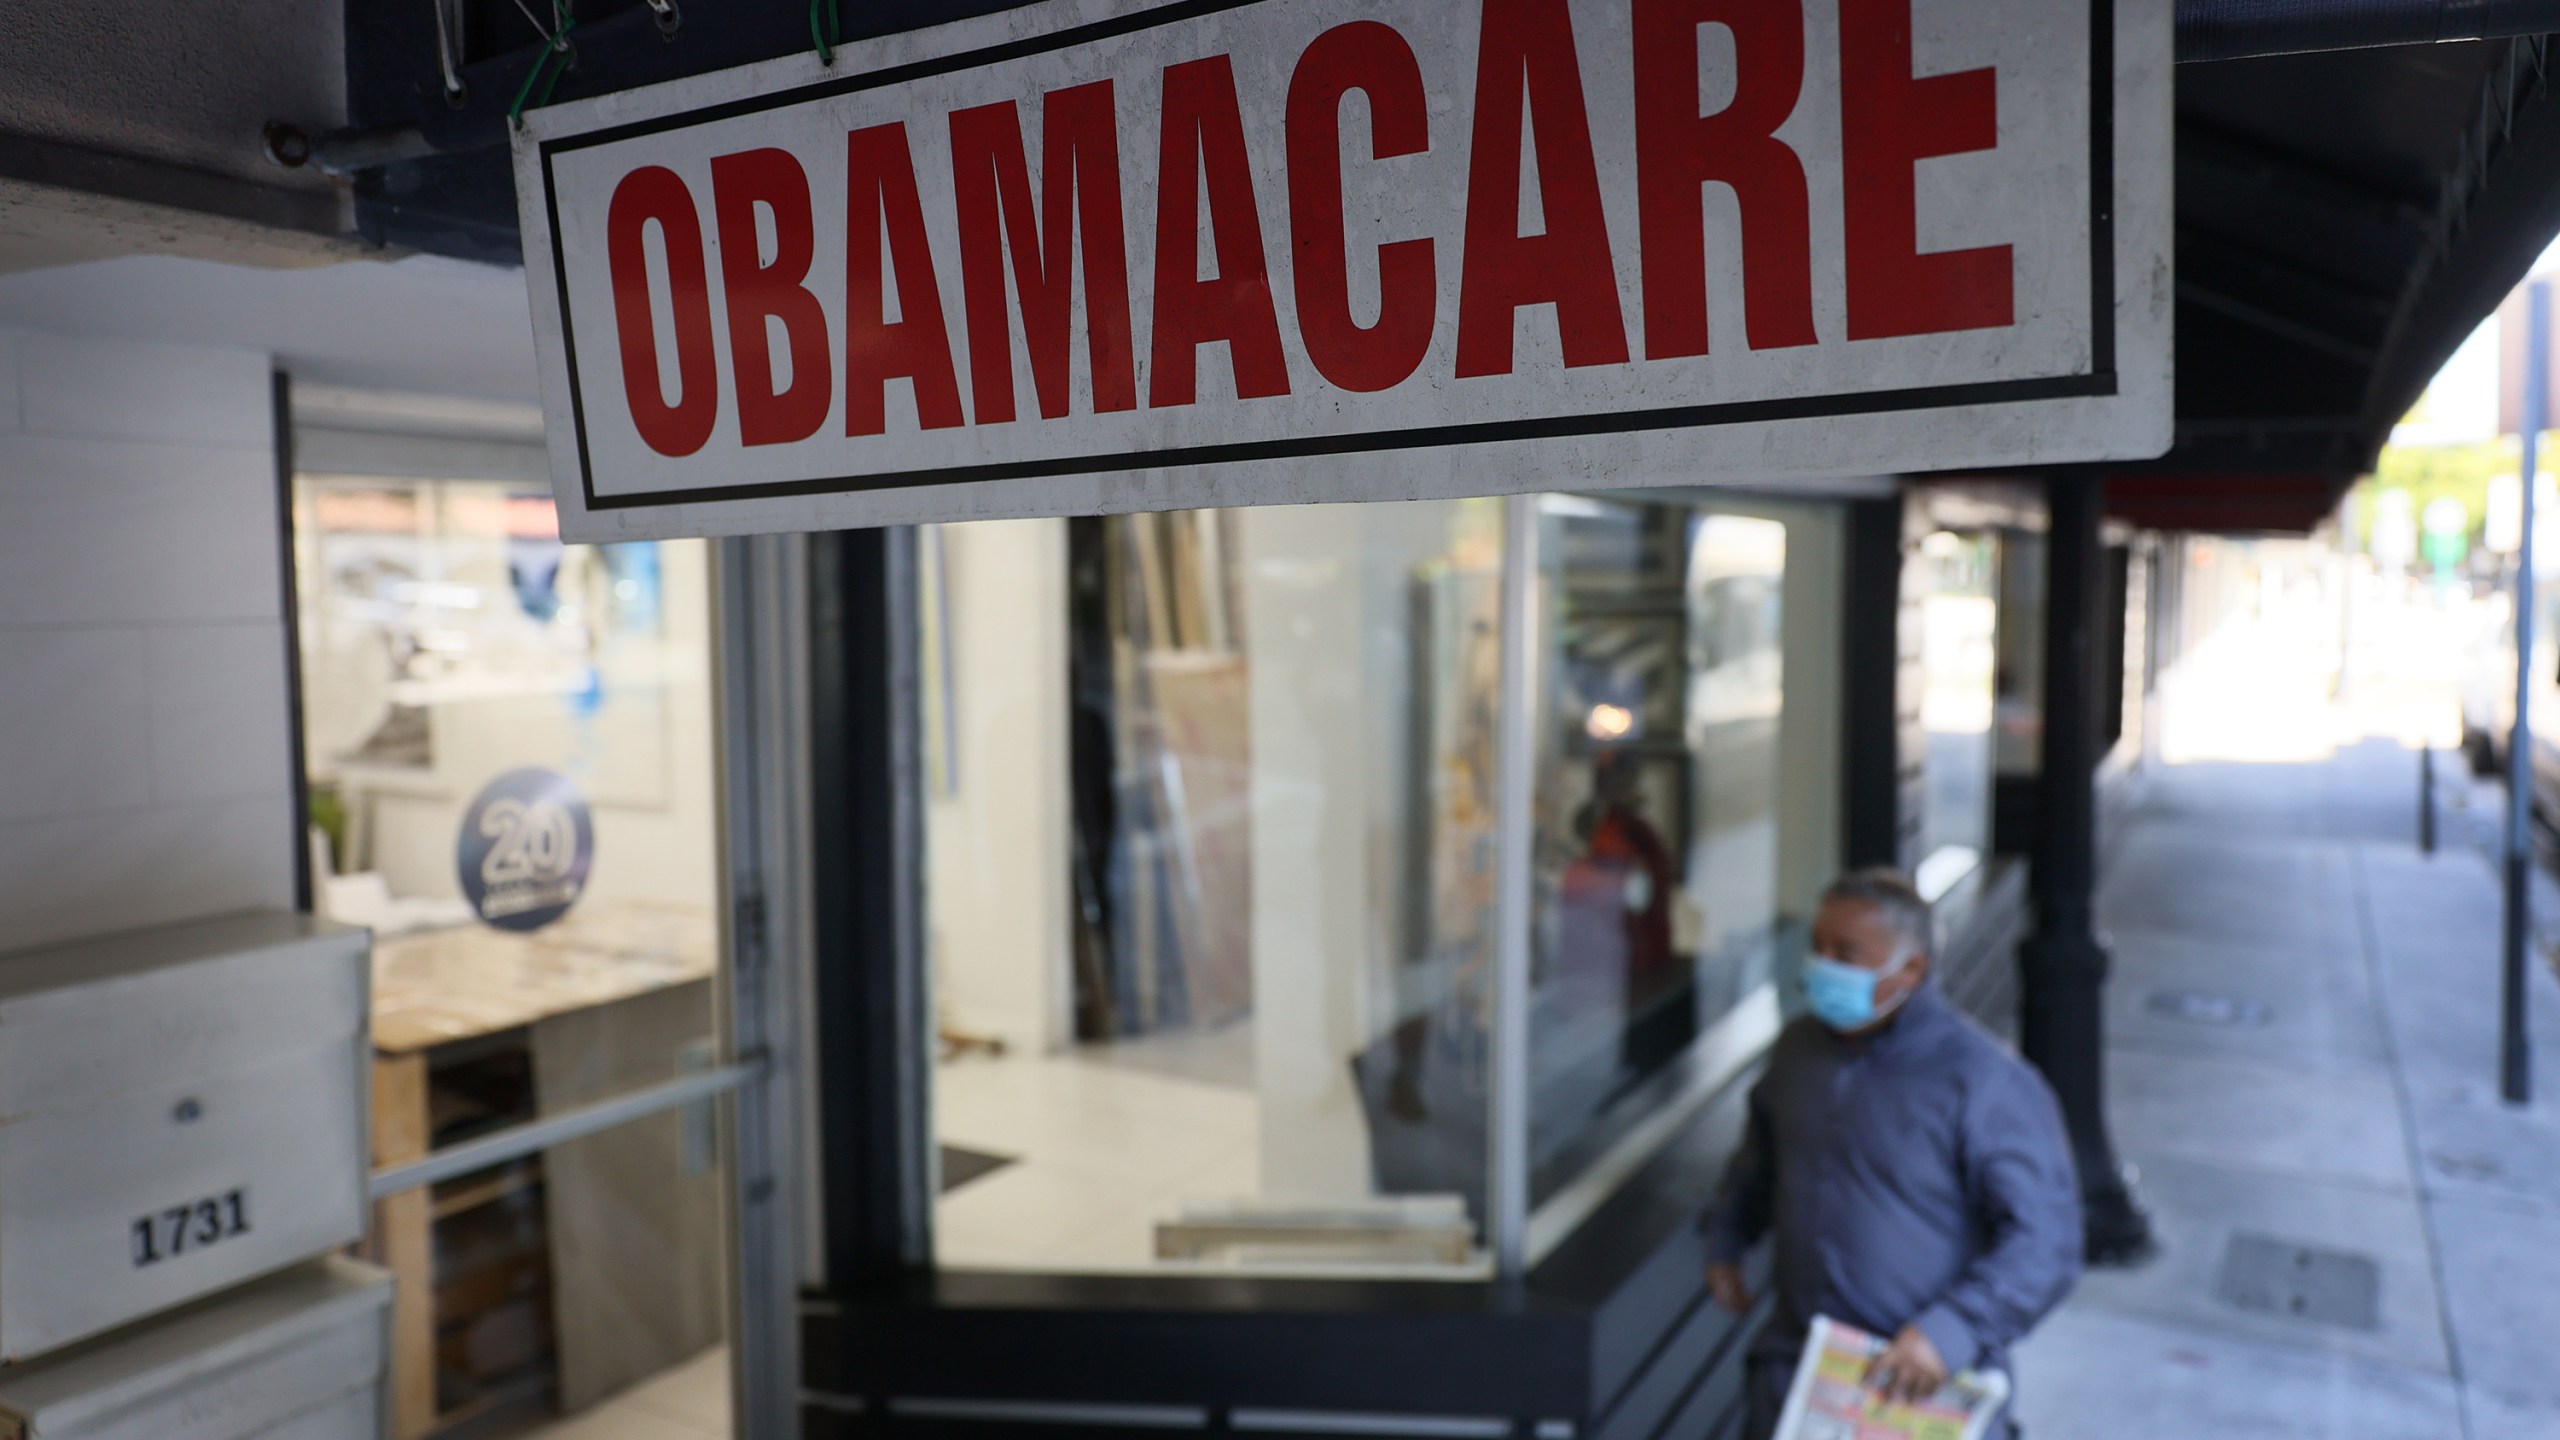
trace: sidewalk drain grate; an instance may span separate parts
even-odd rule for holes
[[[2263,1003],[2243,998],[2198,991],[2154,991],[2148,998],[2147,1007],[2152,1014],[2193,1023],[2242,1028],[2264,1027],[2272,1018],[2272,1010]]]
[[[2217,1287],[2218,1298],[2241,1310],[2351,1329],[2378,1329],[2379,1270],[2375,1260],[2362,1253],[2328,1249],[2260,1235],[2236,1233],[2230,1238]]]
[[[2486,1181],[2500,1179],[2506,1174],[2505,1167],[2495,1156],[2483,1154],[2430,1151],[2426,1157],[2434,1169],[2450,1178],[2475,1181]]]

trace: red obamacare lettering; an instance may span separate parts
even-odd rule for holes
[[[886,427],[886,385],[893,377],[911,380],[922,428],[952,428],[964,423],[937,276],[925,232],[920,197],[904,123],[894,122],[853,132],[848,136],[847,251],[846,434],[883,434]],[[902,319],[886,320],[882,244],[884,231]]]
[[[1846,202],[1848,335],[1851,341],[2012,325],[2014,271],[2009,245],[1925,254],[1916,250],[1915,165],[1919,159],[1992,149],[1997,143],[1995,72],[1987,68],[1917,79],[1913,74],[1911,0],[1841,0],[1844,193]]]
[[[636,430],[654,451],[673,457],[692,455],[707,443],[718,417],[717,364],[713,349],[704,249],[697,212],[682,178],[660,165],[634,169],[617,185],[608,209],[607,246],[626,399]],[[671,404],[664,398],[645,247],[645,230],[655,224],[666,256],[678,374],[678,398]]]
[[[1089,350],[1096,410],[1119,411],[1135,408],[1127,260],[1113,85],[1107,80],[1048,93],[1043,99],[1043,205],[1035,213],[1017,104],[1007,101],[953,112],[949,120],[974,402],[980,424],[1015,418],[1011,343],[1000,252],[1009,247],[1040,415],[1053,419],[1067,414],[1072,306],[1070,252],[1081,241]]]
[[[1287,166],[1296,300],[1303,342],[1319,374],[1346,391],[1376,392],[1398,385],[1420,368],[1433,335],[1436,280],[1432,241],[1424,237],[1381,244],[1377,253],[1380,301],[1378,320],[1364,328],[1352,317],[1341,167],[1341,108],[1346,95],[1360,90],[1368,101],[1373,155],[1380,160],[1422,153],[1428,146],[1427,101],[1418,62],[1404,36],[1377,21],[1341,25],[1320,36],[1302,56],[1291,78],[1286,111]]]
[[[1808,189],[1801,158],[1775,133],[1797,108],[1804,68],[1804,22],[1798,0],[1633,0],[1635,133],[1646,354],[1654,359],[1708,354],[1703,185],[1718,181],[1730,186],[1741,209],[1748,344],[1754,349],[1815,344],[1811,286]],[[1700,116],[1699,29],[1713,22],[1732,35],[1736,59],[1736,94],[1719,112]]]
[[[1483,0],[1473,143],[1469,168],[1455,371],[1460,378],[1512,373],[1515,320],[1521,307],[1552,305],[1566,367],[1624,363],[1629,358],[1571,20],[1565,0]],[[1536,235],[1520,235],[1525,104],[1547,229]]]
[[[1706,186],[1727,186],[1740,214],[1742,344],[1752,350],[1817,344],[1807,158],[1783,132],[1800,109],[1809,60],[1802,0],[1627,0],[1628,75],[1585,75],[1571,0],[1481,0],[1475,74],[1427,76],[1406,36],[1381,20],[1359,19],[1315,33],[1288,67],[1284,97],[1241,97],[1235,57],[1213,53],[1161,66],[1160,128],[1151,147],[1125,136],[1112,77],[948,112],[951,189],[919,187],[907,121],[870,125],[845,137],[844,310],[833,321],[810,286],[818,248],[808,157],[768,146],[714,157],[708,164],[728,354],[717,353],[701,216],[682,176],[656,164],[622,176],[609,203],[606,245],[626,400],[638,436],[660,455],[692,456],[711,439],[728,386],[744,446],[794,443],[822,429],[841,385],[847,436],[885,433],[892,382],[905,381],[923,429],[1016,422],[1016,357],[1026,363],[1037,421],[1069,416],[1079,281],[1092,412],[1139,407],[1125,193],[1154,198],[1146,405],[1197,404],[1201,369],[1221,348],[1238,400],[1290,395],[1293,363],[1345,395],[1514,374],[1518,334],[1550,325],[1563,366],[1582,370],[1708,354]],[[1918,249],[1918,162],[1998,146],[1996,78],[1989,68],[1915,76],[1910,0],[1839,0],[1840,189],[1846,344],[2013,324],[2013,257],[2007,244],[1933,253]],[[1430,153],[1433,89],[1473,82],[1463,193],[1444,196],[1442,222],[1375,245],[1378,314],[1365,326],[1353,314],[1343,114],[1356,91],[1368,116],[1367,165]],[[1736,58],[1733,95],[1710,111],[1701,105],[1700,35],[1722,29]],[[1296,326],[1284,330],[1264,242],[1264,205],[1283,205]],[[1439,329],[1439,248],[1458,241],[1455,331],[1438,376],[1424,376]],[[1246,118],[1277,115],[1286,174],[1259,194]],[[1598,152],[1589,102],[1632,105],[1632,154]],[[954,264],[970,375],[964,408],[941,281]],[[1632,189],[1635,235],[1612,237],[1603,200]],[[1533,167],[1543,219],[1525,235],[1523,167]],[[1040,175],[1033,176],[1022,116],[1038,99]],[[1634,284],[1625,301],[1613,241],[1633,240]],[[1625,306],[1641,321],[1644,361],[1633,358]],[[1126,184],[1152,151],[1154,186]]]
[[[1195,403],[1198,348],[1213,341],[1227,341],[1238,397],[1253,398],[1287,394],[1289,386],[1230,58],[1221,55],[1166,68],[1161,132],[1150,402],[1155,408]],[[1198,223],[1204,179],[1218,274],[1200,280]]]
[[[711,169],[742,443],[754,446],[806,439],[823,425],[831,404],[832,378],[825,313],[805,284],[815,249],[809,183],[797,159],[784,149],[769,148],[714,158]],[[792,373],[787,388],[775,389],[769,347],[769,321],[782,324]],[[761,263],[757,211],[772,216],[776,252],[771,264]]]

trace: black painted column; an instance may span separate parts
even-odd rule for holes
[[[921,821],[914,779],[918,744],[915,727],[914,530],[894,527],[813,535],[809,543],[810,839],[815,1085],[828,1292],[841,1295],[895,1276],[919,1261],[931,1204],[924,1118],[933,1033],[923,995]],[[811,1388],[828,1394],[835,1357],[815,1340],[804,1348],[804,1377]]]
[[[1901,865],[1901,733],[1898,706],[1904,496],[1898,491],[1891,496],[1853,500],[1847,506],[1842,665],[1843,833],[1845,857],[1851,866]]]
[[[2084,1200],[2088,1257],[2095,1263],[2127,1263],[2150,1250],[2149,1221],[2111,1144],[2104,1108],[2103,989],[2110,958],[2096,927],[2094,906],[2097,875],[2095,771],[2099,760],[2100,611],[2107,588],[2102,538],[2103,482],[2093,475],[2064,473],[2047,479],[2049,514],[2045,675],[2038,822],[2029,864],[2035,933],[2021,948],[2021,1049],[2054,1086],[2070,1133]]]

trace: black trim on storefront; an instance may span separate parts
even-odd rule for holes
[[[1359,1436],[1358,1417],[1502,1419],[1527,1435],[1537,1421],[1564,1420],[1591,1440],[1724,1435],[1739,1418],[1742,1344],[1764,1316],[1733,1317],[1704,1295],[1705,1247],[1696,1224],[1741,1133],[1753,1070],[1730,1084],[1523,1282],[1288,1280],[1243,1276],[1080,1276],[912,1269],[805,1306],[802,1339],[809,1436],[1071,1434],[1077,1406],[1156,1407],[1171,1431],[1249,1429],[1253,1411],[1325,1414]],[[915,1405],[956,1400],[993,1409],[1025,1406],[1006,1419],[916,1413]],[[1121,1437],[1157,1428],[1125,1423],[1106,1428]],[[1056,1419],[1033,1421],[1031,1408],[1051,1409]]]
[[[2119,379],[2113,371],[1994,382],[1820,395],[1285,438],[866,473],[604,495],[597,492],[586,434],[584,393],[574,371],[575,345],[564,323],[563,349],[571,364],[570,397],[586,506],[592,512],[685,504],[859,493],[923,486],[1230,465],[1636,433],[2111,396],[2117,393]]]
[[[290,803],[294,809],[291,823],[293,908],[299,913],[314,913],[316,900],[310,838],[312,827],[311,790],[307,763],[294,498],[296,463],[292,423],[291,380],[283,371],[271,373],[271,409],[277,484],[277,524]]]
[[[1845,575],[1841,600],[1843,861],[1852,866],[1900,864],[1901,744],[1898,687],[1901,669],[1902,549],[1906,499],[1898,493],[1889,497],[1852,501],[1847,505]]]
[[[2103,589],[2096,625],[2100,652],[2097,658],[2097,711],[2099,751],[2103,754],[2113,749],[2126,730],[2126,656],[2131,568],[2131,547],[2122,543],[2105,546]]]
[[[917,1022],[914,922],[922,839],[904,777],[912,752],[912,673],[895,596],[899,547],[912,543],[912,531],[874,529],[814,535],[809,544],[811,907],[816,1048],[815,1070],[827,1289],[840,1292],[896,1273],[919,1256],[911,1200],[927,1165],[918,1137],[921,1067],[930,1060],[930,1035]]]

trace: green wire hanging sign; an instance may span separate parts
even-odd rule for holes
[[[507,113],[512,128],[521,128],[528,101],[534,109],[548,105],[561,76],[575,60],[569,37],[576,24],[565,3],[554,0],[554,27],[544,36],[544,47],[515,93]],[[810,0],[809,25],[813,45],[823,65],[833,67],[835,46],[842,44],[840,16],[835,0]],[[649,0],[652,10],[656,12],[662,37],[673,38],[676,12],[672,4]]]
[[[576,24],[563,0],[553,0],[554,27],[546,37],[545,46],[515,93],[508,112],[511,126],[520,130],[529,97],[534,97],[537,84],[541,94],[532,102],[538,106],[548,104],[560,77],[575,58],[568,37]]]
[[[823,65],[832,67],[835,59],[834,48],[842,43],[839,16],[835,0],[811,0],[809,8],[809,23],[813,43]]]

